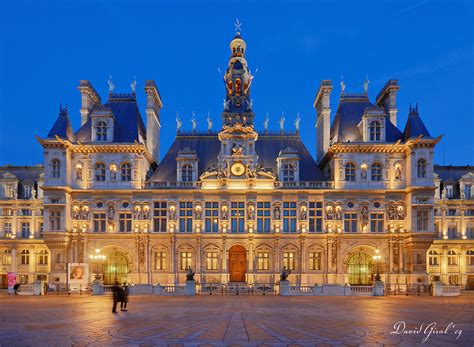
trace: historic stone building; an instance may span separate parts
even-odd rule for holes
[[[361,94],[347,94],[343,82],[335,115],[331,123],[330,97],[335,98],[331,81],[323,80],[314,99],[317,155],[315,160],[299,136],[299,116],[294,131],[284,131],[284,118],[280,119],[280,132],[268,131],[268,119],[262,131],[255,129],[251,90],[253,78],[245,60],[246,44],[238,32],[230,44],[231,55],[224,78],[225,90],[221,130],[212,131],[212,121],[208,119],[208,130],[184,132],[179,119],[175,141],[164,157],[160,158],[160,114],[162,100],[154,81],[144,84],[147,98],[144,122],[137,102],[134,84],[130,94],[116,94],[112,82],[106,103],[87,80],[79,84],[82,101],[80,112],[81,126],[76,132],[72,129],[67,108],[62,110],[48,135],[38,139],[44,149],[44,167],[1,167],[0,172],[0,250],[2,254],[1,274],[5,283],[7,271],[16,273],[18,282],[33,282],[39,275],[49,281],[67,282],[72,279],[68,264],[84,265],[88,270],[85,281],[90,282],[99,273],[106,283],[126,279],[132,283],[183,284],[187,267],[192,267],[199,283],[276,283],[283,267],[291,268],[290,282],[298,284],[332,283],[371,284],[378,266],[385,284],[427,283],[439,275],[444,282],[466,285],[474,276],[474,169],[470,167],[436,167],[433,162],[435,147],[440,138],[432,136],[423,123],[416,107],[410,107],[407,122],[402,131],[397,126],[397,80],[389,80],[374,100],[369,100],[367,83]],[[382,255],[379,264],[374,261],[374,254]]]

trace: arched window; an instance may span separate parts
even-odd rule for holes
[[[182,166],[181,171],[181,181],[188,182],[192,181],[193,179],[193,170],[191,165],[190,164],[186,164]]]
[[[295,169],[293,165],[291,164],[284,164],[283,169],[283,181],[295,181]]]
[[[420,178],[425,178],[426,176],[426,160],[424,159],[419,159],[417,163],[417,177]]]
[[[41,250],[38,254],[37,264],[40,265],[47,265],[48,263],[48,251],[46,250]]]
[[[345,180],[348,181],[355,181],[356,179],[356,172],[355,174],[356,167],[354,163],[347,163],[345,167]]]
[[[127,162],[121,164],[121,180],[124,181],[131,181],[131,164]]]
[[[439,264],[439,255],[437,251],[435,250],[430,250],[428,253],[428,264],[432,266],[438,266]]]
[[[28,250],[24,250],[19,254],[21,254],[20,261],[20,262],[22,265],[26,265],[30,263],[29,262],[30,252]]]
[[[449,250],[448,253],[448,265],[457,265],[458,263],[458,257],[457,253],[453,250]]]
[[[106,122],[102,121],[99,121],[96,126],[96,137],[97,141],[107,141],[107,134],[108,128]]]
[[[466,253],[466,265],[469,266],[474,266],[474,250],[468,250]]]
[[[374,181],[381,181],[382,179],[382,168],[381,164],[377,163],[373,163],[371,167],[371,180]]]
[[[96,181],[105,181],[106,173],[106,171],[105,164],[101,163],[96,163],[95,168],[95,175]]]
[[[60,178],[60,161],[57,159],[53,159],[51,163],[52,169],[52,177],[55,178]]]
[[[380,141],[381,139],[381,125],[379,121],[372,121],[369,126],[370,141]]]

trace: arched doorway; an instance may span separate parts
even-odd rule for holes
[[[246,252],[245,248],[239,245],[235,245],[229,249],[229,264],[230,282],[245,282],[246,264]]]
[[[121,252],[114,251],[108,254],[106,258],[105,266],[104,271],[104,284],[113,284],[117,281],[120,283],[127,279],[128,269],[128,262],[126,256]]]
[[[372,257],[367,253],[359,251],[359,252],[353,254],[350,258],[348,264],[349,284],[354,285],[372,285],[373,269]]]

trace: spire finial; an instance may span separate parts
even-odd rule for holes
[[[235,31],[237,35],[238,34],[239,35],[241,30],[242,22],[241,24],[239,20],[237,17],[235,24],[234,23],[235,27]]]
[[[367,96],[368,92],[368,87],[370,82],[368,76],[368,75],[367,73],[365,81],[363,85],[364,89],[364,92]]]
[[[344,82],[344,78],[342,74],[341,76],[341,83],[340,81],[341,89],[341,94],[339,95],[343,96],[345,91],[346,86]]]

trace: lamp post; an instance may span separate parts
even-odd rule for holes
[[[376,274],[375,279],[376,281],[380,281],[381,279],[380,274],[380,270],[379,268],[381,257],[379,249],[377,249],[375,250],[375,254],[373,257],[374,261],[376,265]]]
[[[96,265],[95,280],[101,280],[102,270],[100,274],[99,273],[100,265],[105,261],[106,257],[106,256],[100,253],[100,249],[95,249],[95,253],[94,254],[90,254],[89,257],[91,263]]]

